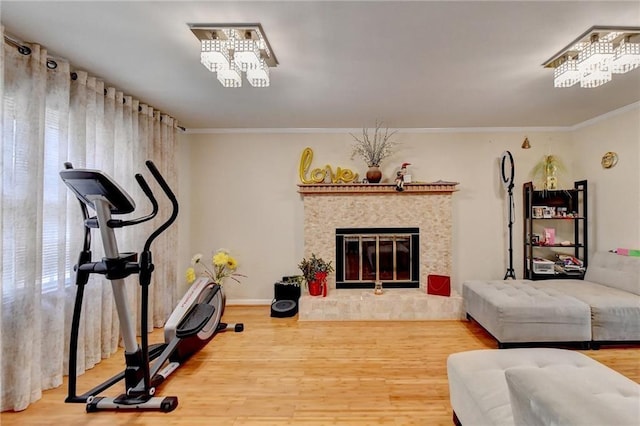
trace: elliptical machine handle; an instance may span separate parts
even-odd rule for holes
[[[135,178],[144,193],[149,199],[152,204],[153,210],[152,216],[156,216],[158,209],[158,204],[156,199],[151,189],[142,175],[138,173],[135,176]]]
[[[168,184],[155,165],[152,160],[147,160],[145,163],[154,177],[157,181],[169,199],[172,203],[174,210],[175,217],[177,216],[178,206],[177,200],[173,192]],[[176,218],[172,215],[173,221]]]
[[[147,160],[145,163],[152,174],[172,204],[173,211],[169,219],[151,234],[147,240],[144,247],[144,251],[149,251],[152,242],[176,220],[179,209],[177,198],[155,165],[151,160]]]
[[[138,173],[134,176],[138,184],[151,203],[152,205],[152,212],[145,216],[136,219],[128,220],[110,219],[108,223],[109,226],[115,228],[121,228],[127,226],[136,225],[148,221],[152,219],[157,215],[159,207],[158,203],[151,189],[142,175]]]
[[[173,192],[154,164],[150,159],[144,162],[172,204],[173,210],[171,216],[149,236],[145,243],[143,252],[141,254],[139,278],[141,289],[141,312],[148,312],[148,289],[151,281],[151,277],[154,267],[150,247],[154,240],[172,224],[176,220],[178,213],[178,201]],[[144,313],[141,317],[141,343],[142,349],[143,365],[149,366],[148,335],[145,331],[148,329],[148,316]],[[151,389],[151,381],[149,368],[144,368],[143,375],[144,389]]]
[[[138,173],[134,176],[138,184],[151,203],[152,205],[152,212],[148,215],[141,218],[128,221],[124,222],[127,226],[145,222],[152,219],[157,215],[159,207],[158,203],[151,189],[146,181],[142,175]]]

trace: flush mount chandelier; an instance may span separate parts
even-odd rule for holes
[[[268,87],[270,83],[269,68],[277,66],[278,62],[272,51],[268,41],[260,24],[188,24],[191,30],[201,43],[201,62],[209,71],[217,73],[217,78],[224,87],[242,87],[242,74],[244,71],[247,81],[254,87]]]
[[[554,87],[570,87],[579,83],[582,88],[594,88],[611,81],[613,74],[622,74],[640,67],[640,27],[610,27],[594,26],[588,30],[542,65],[547,68],[554,68]]]

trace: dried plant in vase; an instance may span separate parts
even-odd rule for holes
[[[379,167],[382,160],[393,153],[393,149],[397,144],[390,139],[398,130],[389,131],[389,128],[383,128],[383,122],[376,120],[374,134],[369,136],[369,129],[363,128],[362,137],[358,137],[354,134],[350,134],[356,142],[354,143],[351,159],[358,155],[363,159],[369,168],[367,172],[367,180],[372,183],[378,183],[382,176]]]

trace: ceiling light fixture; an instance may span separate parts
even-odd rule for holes
[[[254,87],[268,87],[270,83],[270,75],[269,68],[277,66],[278,62],[272,50],[260,24],[188,24],[191,30],[201,43],[201,63],[209,70],[216,73],[219,81],[225,87],[242,87],[242,72],[245,73],[247,81]]]
[[[578,83],[585,88],[598,87],[612,80],[612,74],[620,74],[628,72],[640,66],[640,27],[611,27],[593,26],[575,40],[543,64],[545,68],[554,68],[554,87],[570,87]]]

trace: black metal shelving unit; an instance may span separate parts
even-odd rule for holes
[[[586,180],[574,181],[574,188],[565,190],[535,190],[531,181],[523,184],[523,264],[524,278],[533,280],[554,279],[584,279],[584,271],[588,265],[588,213],[587,209],[588,189]],[[580,271],[554,269],[554,274],[539,273],[534,270],[534,259],[541,258],[556,262],[558,255],[569,255],[581,260],[584,270]],[[544,228],[553,228],[556,232],[556,240],[554,244],[548,244],[541,239],[536,241],[535,235],[540,235]]]

